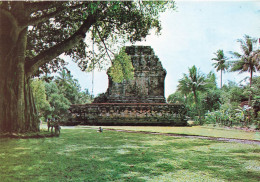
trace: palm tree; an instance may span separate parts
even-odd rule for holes
[[[59,72],[55,80],[59,88],[60,92],[61,93],[73,104],[74,104],[78,101],[79,97],[79,94],[78,94],[80,91],[81,90],[80,85],[78,82],[78,80],[73,78],[73,75],[70,74],[70,71],[65,68],[66,69],[63,69]]]
[[[252,84],[253,72],[259,71],[260,69],[260,63],[259,65],[260,59],[260,50],[254,50],[254,45],[255,45],[257,41],[255,38],[251,38],[250,36],[246,35],[245,34],[244,39],[246,40],[238,39],[238,43],[239,42],[243,53],[241,54],[237,52],[232,52],[232,53],[237,59],[238,60],[234,61],[232,66],[231,71],[239,71],[239,73],[246,72],[250,72],[250,88]]]
[[[224,54],[223,50],[217,50],[217,52],[213,54],[217,55],[216,56],[216,58],[212,58],[212,60],[216,61],[216,63],[213,63],[214,68],[216,68],[216,71],[220,71],[221,75],[220,82],[220,88],[222,88],[222,72],[226,72],[224,71],[228,69],[228,65],[226,63],[227,58],[224,55]]]
[[[246,72],[250,72],[250,89],[252,85],[253,72],[258,71],[260,70],[260,63],[259,65],[260,59],[260,50],[254,50],[254,45],[255,45],[257,41],[258,40],[247,35],[245,35],[244,38],[246,40],[240,39],[238,39],[238,41],[242,50],[243,54],[237,53],[239,52],[235,52],[231,53],[238,59],[235,61],[234,61],[232,66],[231,71],[239,71],[239,73]],[[251,104],[252,92],[249,96],[248,103],[249,107]],[[249,114],[249,123],[251,120],[251,118]]]
[[[188,95],[190,92],[190,87],[189,89],[187,82],[188,84],[188,79],[187,75],[184,74],[183,78],[179,80],[179,83],[177,87],[177,90],[181,92],[180,93],[184,95],[185,99],[185,103],[187,103],[187,99]]]
[[[58,71],[58,75],[55,80],[58,85],[62,87],[64,87],[68,85],[69,85],[73,86],[78,87],[78,83],[77,83],[78,81],[72,77],[74,76],[72,75],[71,75],[70,71],[65,68],[66,69],[62,69],[59,73]]]
[[[199,115],[199,119],[201,122],[201,117],[200,110],[198,107],[198,97],[197,92],[205,90],[205,84],[206,84],[204,75],[200,74],[200,73],[194,65],[192,68],[189,68],[189,74],[184,74],[183,78],[180,80],[179,81],[178,90],[182,92],[184,94],[193,93],[195,105]]]
[[[58,76],[57,76],[55,81],[57,82],[59,86],[63,85],[61,86],[68,84],[68,71],[66,69],[62,69],[59,73],[58,71]]]

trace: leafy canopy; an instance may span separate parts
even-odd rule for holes
[[[65,63],[62,59],[58,57],[62,52],[65,55],[71,56],[83,71],[98,68],[103,68],[108,61],[111,61],[114,67],[119,65],[119,70],[123,70],[127,68],[120,68],[120,66],[127,66],[130,64],[123,64],[113,63],[114,53],[118,49],[117,45],[120,47],[127,41],[133,42],[141,40],[146,37],[151,29],[155,29],[158,34],[162,28],[159,20],[159,14],[169,9],[174,9],[175,5],[173,1],[95,1],[69,1],[67,2],[62,1],[58,2],[25,2],[30,12],[31,21],[28,24],[28,39],[27,43],[28,47],[27,56],[30,63],[28,67],[32,66],[41,60],[45,60],[37,64],[42,67],[36,74],[41,74],[45,72],[57,71],[57,67],[63,67]],[[77,39],[80,35],[82,39]],[[93,53],[93,43],[95,50]],[[111,73],[114,77],[116,75]]]
[[[68,115],[67,111],[71,104],[83,104],[91,102],[91,96],[88,90],[82,91],[79,84],[77,79],[74,79],[68,70],[64,69],[62,71],[58,72],[57,76],[55,76],[54,80],[47,82],[45,78],[38,79],[38,78],[33,79],[31,84],[36,105],[38,112],[38,116],[46,118],[52,116],[52,115],[61,117],[59,119],[65,120]]]

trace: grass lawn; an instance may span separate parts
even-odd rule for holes
[[[234,143],[224,143],[216,141],[203,140],[199,139],[177,138],[169,136],[134,133],[128,133],[105,130],[103,133],[99,133],[92,129],[63,129],[60,137],[33,139],[18,139],[0,138],[0,182],[13,181],[86,181],[176,181],[239,181],[259,181],[260,173],[260,146]]]
[[[234,138],[238,139],[259,140],[260,140],[260,132],[249,132],[240,130],[232,129],[227,129],[219,127],[202,126],[182,127],[168,127],[148,126],[104,126],[104,128],[119,129],[123,130],[142,131],[156,132],[163,133],[185,134],[188,135],[197,135],[213,137],[214,137]]]

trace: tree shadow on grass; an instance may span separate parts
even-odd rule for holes
[[[259,171],[251,171],[244,168],[240,163],[247,160],[258,160],[257,153],[258,149],[253,149],[249,152],[255,152],[251,157],[244,155],[245,159],[241,160],[240,156],[233,156],[231,152],[235,148],[229,147],[229,143],[223,143],[215,141],[211,141],[195,139],[181,139],[183,140],[174,139],[170,142],[165,142],[159,145],[150,145],[145,142],[149,143],[145,138],[138,136],[140,140],[136,141],[136,145],[140,144],[145,146],[145,148],[133,149],[135,148],[128,149],[130,153],[124,154],[114,154],[115,157],[110,160],[116,164],[121,166],[134,166],[128,170],[133,172],[134,176],[143,179],[143,176],[148,176],[151,181],[154,176],[163,176],[168,173],[171,173],[173,178],[177,178],[180,176],[175,176],[174,174],[184,170],[189,173],[201,173],[205,174],[205,180],[212,180],[219,179],[220,181],[224,180],[239,181],[258,181]],[[209,149],[216,144],[226,146],[226,150]],[[244,152],[247,148],[245,144],[245,149],[241,150],[242,154],[246,154]],[[204,180],[201,176],[199,180]],[[238,148],[236,152],[239,152]]]
[[[16,139],[10,139],[1,144],[0,151],[0,177],[8,181],[17,181],[21,180],[34,181],[168,181],[185,181],[185,177],[193,177],[195,181],[221,181],[225,180],[230,181],[257,181],[259,176],[259,171],[247,169],[241,164],[247,160],[251,160],[258,164],[259,154],[259,147],[248,145],[224,143],[199,139],[177,138],[167,136],[132,133],[126,133],[111,131],[106,131],[99,133],[94,130],[78,129],[80,130],[64,130],[59,138],[50,138],[22,140]],[[246,150],[250,151],[250,156],[247,156]]]

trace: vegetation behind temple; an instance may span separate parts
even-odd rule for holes
[[[256,47],[257,39],[244,34],[244,39],[239,39],[236,41],[240,44],[241,52],[230,52],[233,57],[228,58],[224,55],[224,51],[220,49],[214,53],[216,57],[211,59],[216,62],[213,65],[215,69],[221,73],[220,80],[220,90],[216,84],[216,76],[211,72],[206,76],[202,73],[194,66],[188,70],[188,74],[184,74],[183,77],[179,81],[178,87],[177,91],[168,97],[168,102],[177,102],[184,103],[188,110],[188,116],[193,119],[199,121],[199,124],[210,123],[218,124],[227,126],[240,125],[247,126],[253,124],[259,129],[260,127],[260,77],[253,77],[254,72],[260,71],[260,50]],[[250,72],[249,84],[245,85],[240,85],[229,81],[227,85],[222,86],[222,72],[227,71]]]
[[[64,68],[55,78],[49,77],[44,77],[38,78],[33,80],[31,84],[33,89],[33,93],[35,98],[35,102],[39,117],[42,121],[53,116],[59,118],[59,120],[64,122],[68,120],[69,117],[68,110],[71,104],[79,104],[90,103],[92,98],[93,98],[87,89],[82,91],[80,86],[78,80],[73,78],[73,76]]]
[[[254,77],[252,86],[250,89],[249,84],[245,85],[240,85],[234,82],[230,81],[221,88],[217,88],[216,83],[216,79],[215,75],[211,71],[208,75],[204,76],[205,82],[205,90],[197,92],[198,101],[197,106],[202,117],[200,123],[201,124],[206,123],[210,123],[223,125],[227,126],[238,125],[250,125],[252,124],[259,125],[260,117],[259,109],[260,103],[260,77]],[[166,100],[170,103],[184,103],[187,108],[187,116],[194,120],[199,122],[199,115],[194,100],[193,93],[183,94],[179,88],[175,93],[171,94]],[[241,103],[248,101],[249,92],[253,92],[252,106],[254,109],[249,110],[241,106]],[[250,122],[248,116],[252,116]]]

